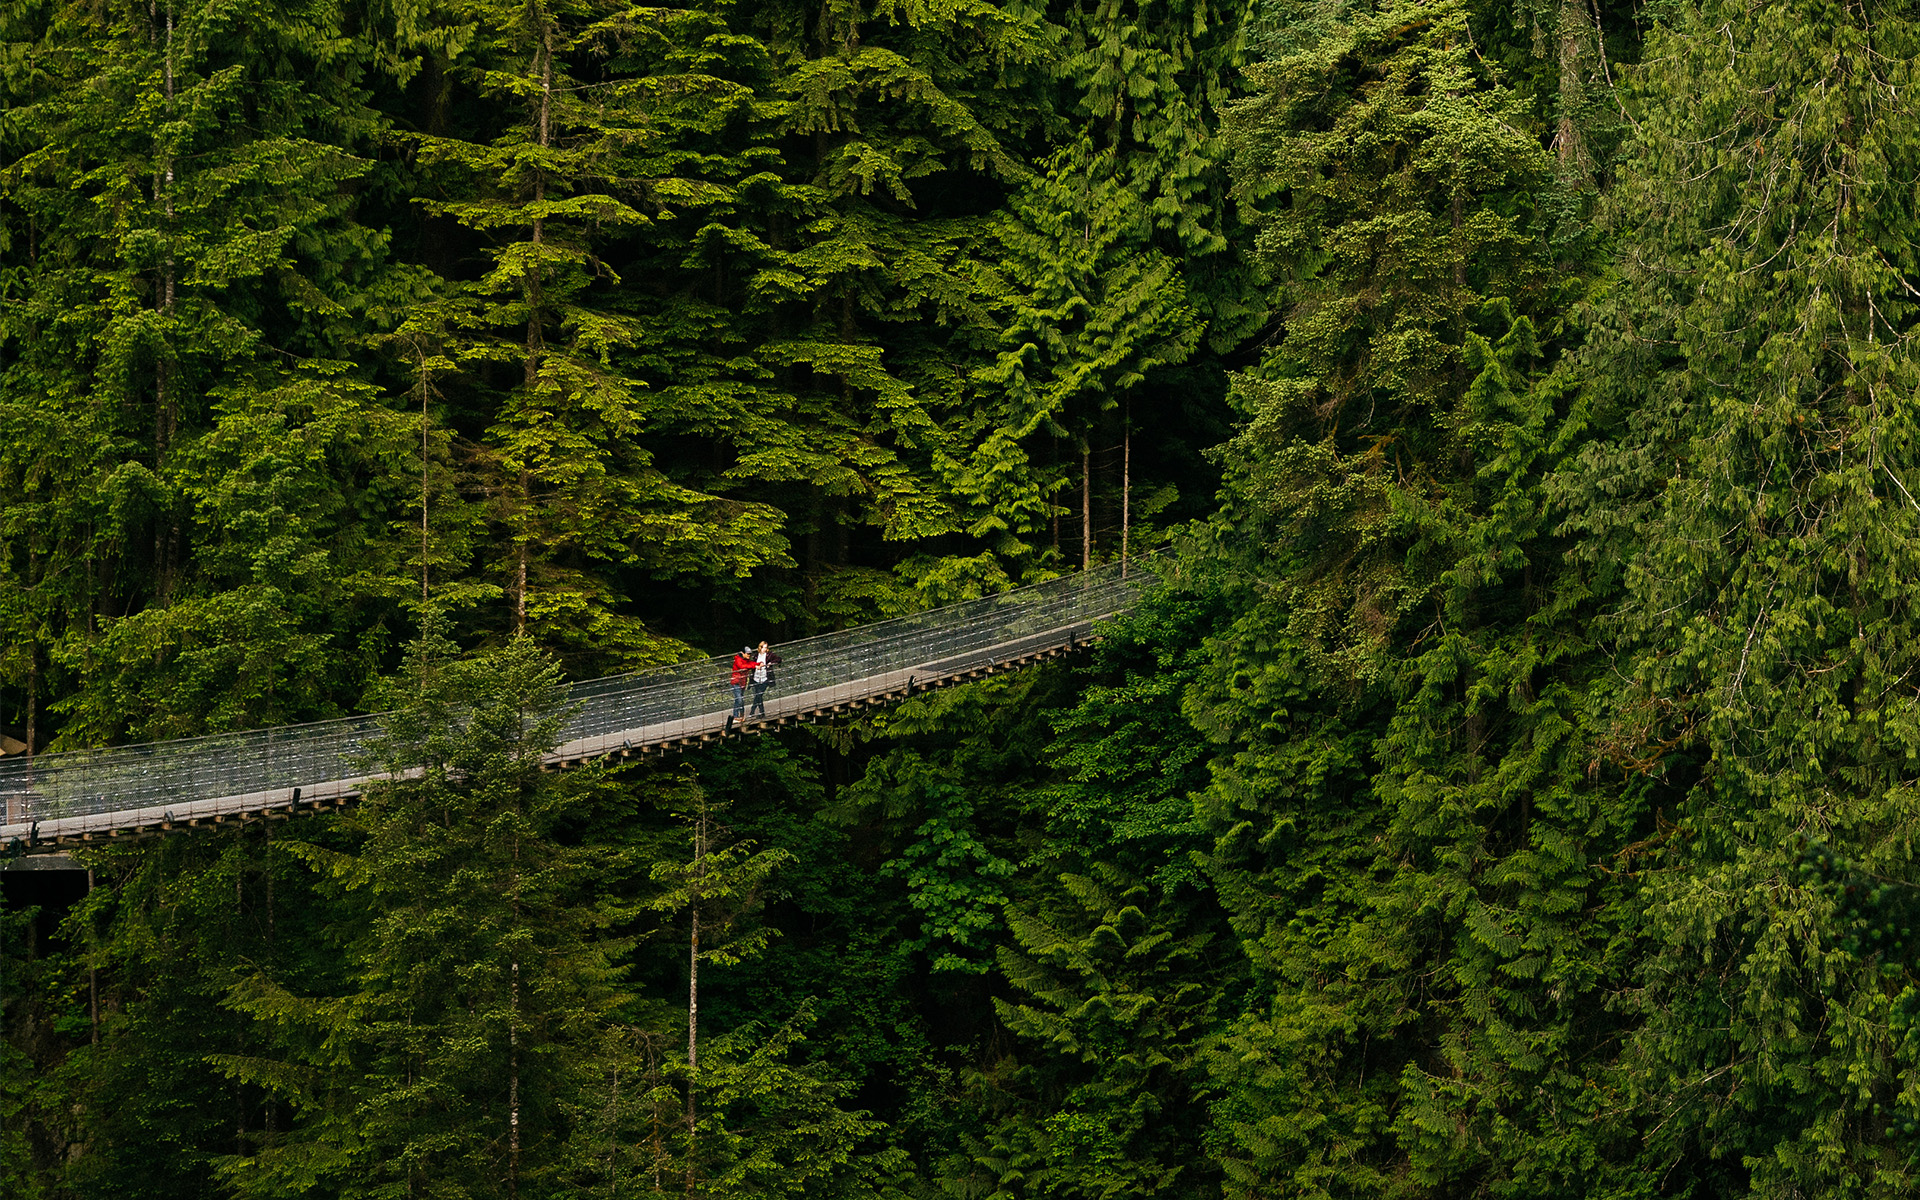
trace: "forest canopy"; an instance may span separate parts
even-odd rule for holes
[[[0,760],[384,711],[380,782],[347,812],[74,850],[75,870],[0,873],[0,1192],[48,1200],[623,1196],[1107,1200],[1129,1197],[1907,1197],[1920,1163],[1920,346],[1920,9],[1888,1],[1344,0],[696,0],[664,7],[605,0],[13,0],[0,26]],[[1082,654],[865,713],[626,765],[541,770],[569,712],[565,683],[855,626],[1150,552],[1155,587]]]

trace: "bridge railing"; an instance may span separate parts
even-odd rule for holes
[[[0,762],[0,820],[8,824],[129,811],[312,787],[377,773],[367,746],[380,736],[387,716],[372,715],[96,750],[62,752]],[[873,693],[874,681],[1081,626],[1124,610],[1149,576],[1136,565],[1128,578],[1117,564],[1056,580],[774,647],[781,660],[768,691],[769,705],[804,693],[824,704],[839,695],[852,700]],[[684,728],[707,727],[732,708],[730,655],[573,684],[568,691],[576,709],[567,724],[562,742],[643,733],[647,744],[671,739]]]
[[[866,694],[866,682],[1106,617],[1127,608],[1144,578],[1138,568],[1126,579],[1115,565],[1053,581],[867,625],[771,647],[782,660],[774,669],[769,702],[806,693],[828,702],[838,696],[852,699]],[[731,655],[688,662],[639,674],[611,677],[574,686],[571,698],[581,706],[568,727],[566,739],[601,737],[632,729],[661,728],[662,736],[673,736],[676,725],[692,727],[731,706]]]

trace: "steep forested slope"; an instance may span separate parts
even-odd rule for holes
[[[1737,1197],[1906,1195],[1916,1146],[1914,720],[1916,149],[1914,14],[1898,4],[1597,4],[1491,0],[785,3],[102,4],[8,7],[0,229],[0,723],[36,749],[74,747],[394,707],[385,758],[420,770],[340,816],[87,851],[84,897],[0,876],[0,1180],[17,1196]],[[1163,586],[1082,659],[915,698],[887,712],[614,771],[538,772],[562,679],[846,625],[1153,546]]]
[[[1202,8],[1108,47],[1100,13],[1004,11],[990,4],[711,8],[432,4],[393,11],[325,1],[302,8],[23,5],[9,11],[4,513],[4,717],[57,748],[296,719],[356,708],[425,603],[447,608],[470,643],[527,633],[587,675],[714,650],[751,633],[803,633],[997,586],[1117,548],[1122,538],[1204,510],[1216,477],[1199,453],[1225,433],[1221,361],[1249,327],[1215,123],[1239,54],[1238,22]]]

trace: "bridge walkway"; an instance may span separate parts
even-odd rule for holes
[[[821,721],[896,702],[912,694],[1030,665],[1087,644],[1099,621],[1126,611],[1152,575],[1116,566],[774,648],[784,661],[766,697],[765,714],[726,727],[732,704],[729,657],[573,685],[576,713],[545,763],[559,769],[594,760],[662,754],[806,721]],[[53,851],[73,844],[139,838],[193,827],[289,817],[349,804],[373,781],[403,777],[371,768],[364,746],[380,735],[384,717],[379,714],[334,721],[0,762],[0,845],[14,853]]]

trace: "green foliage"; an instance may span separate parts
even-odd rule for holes
[[[154,854],[129,853],[125,848],[91,852],[78,886],[84,895],[69,908],[51,945],[31,917],[15,926],[26,936],[20,971],[37,979],[19,998],[32,1003],[15,1044],[30,1054],[34,1081],[16,1126],[31,1154],[8,1189],[54,1195],[188,1197],[202,1194],[212,1161],[274,1119],[271,1097],[225,1077],[207,1061],[213,1055],[251,1053],[261,1047],[244,1022],[218,1004],[235,977],[261,963],[281,964],[308,931],[297,918],[274,922],[272,896],[299,900],[298,873],[259,831],[213,844],[175,843]]]
[[[358,695],[350,631],[373,614],[353,612],[344,578],[384,574],[383,536],[359,526],[393,499],[379,481],[405,449],[404,433],[355,366],[368,307],[386,287],[383,235],[352,220],[352,192],[370,168],[357,154],[374,127],[352,68],[318,69],[340,52],[342,12],[321,0],[259,20],[246,7],[214,2],[185,8],[17,6],[6,17],[18,53],[4,192],[15,229],[0,417],[9,433],[1,462],[11,638],[24,662],[70,682],[44,690],[68,716],[63,741],[84,746],[124,735],[162,736],[320,715]]]
[[[236,980],[226,1002],[275,1035],[287,1057],[218,1055],[216,1062],[234,1077],[271,1090],[293,1110],[293,1128],[219,1164],[222,1178],[239,1194],[385,1195],[430,1183],[436,1195],[481,1196],[550,1191],[567,1170],[567,1113],[577,1091],[605,1070],[600,1029],[621,1002],[615,964],[622,943],[608,931],[623,909],[588,886],[606,854],[556,842],[554,832],[600,785],[593,773],[552,775],[538,769],[563,720],[557,669],[525,640],[479,660],[453,660],[439,626],[430,624],[397,686],[408,701],[372,752],[391,773],[342,824],[355,843],[343,850],[305,842],[285,844],[312,867],[353,931],[344,948],[344,991],[306,995],[266,972]]]
[[[899,1151],[876,1148],[871,1140],[885,1128],[864,1112],[849,1112],[837,1106],[846,1089],[820,1068],[794,1067],[788,1060],[800,1043],[810,1013],[803,1011],[789,1024],[770,1033],[749,1023],[718,1039],[701,1065],[701,1093],[708,1114],[698,1124],[699,1193],[716,1197],[904,1197],[904,1160]]]
[[[420,161],[440,180],[444,198],[426,199],[425,208],[476,234],[486,265],[479,278],[451,288],[440,309],[403,332],[420,351],[418,387],[452,386],[433,375],[456,370],[465,386],[490,397],[481,453],[503,555],[487,572],[511,601],[515,636],[535,632],[551,645],[592,650],[598,663],[629,665],[671,660],[679,651],[620,610],[622,598],[595,564],[682,571],[698,565],[736,575],[785,558],[774,511],[761,504],[739,506],[715,523],[717,498],[677,484],[654,464],[641,381],[622,368],[645,331],[619,301],[621,276],[610,264],[622,237],[647,230],[651,210],[708,194],[698,180],[651,174],[673,160],[656,138],[650,100],[677,81],[653,75],[604,77],[607,64],[633,38],[648,46],[679,31],[651,10],[621,4],[479,5],[460,14],[483,32],[470,44],[465,72],[474,101],[486,106],[488,118],[471,138],[425,133],[416,138]]]
[[[1044,756],[1052,771],[1026,802],[1043,817],[1048,836],[1044,860],[1080,870],[1090,863],[1111,863],[1166,888],[1198,879],[1194,854],[1212,844],[1190,798],[1208,782],[1209,743],[1182,714],[1182,702],[1210,665],[1203,641],[1227,612],[1217,590],[1169,589],[1107,628],[1072,706],[1058,709],[1052,719],[1056,737]]]
[[[199,0],[168,8],[23,4],[8,10],[0,285],[9,299],[0,367],[0,710],[71,747],[304,719],[352,709],[393,658],[415,598],[454,612],[468,641],[532,635],[580,674],[660,662],[775,621],[806,632],[985,590],[1044,567],[1036,538],[1073,466],[995,447],[1083,432],[1135,390],[1143,425],[1172,433],[1131,474],[1134,520],[1212,489],[1198,451],[1223,414],[1219,371],[1178,270],[1189,250],[1224,260],[1224,180],[1211,134],[1187,146],[1177,205],[1135,220],[1125,182],[1185,133],[1156,100],[1119,140],[1076,141],[1051,111],[1062,94],[1108,95],[1113,75],[1082,14],[1055,24],[991,4],[650,7],[586,0],[529,6],[463,0],[363,11],[317,0],[262,18],[242,6]],[[1031,228],[1055,218],[1036,169],[1065,152],[1106,156],[1100,195],[1075,204],[1102,224],[1100,244],[1043,287]],[[1164,85],[1211,115],[1239,45],[1224,23],[1192,47],[1179,22],[1151,30]],[[1056,342],[1032,385],[1048,394],[1047,433],[994,397],[1004,352]],[[1118,499],[1118,464],[1103,461],[1084,482],[1107,508]],[[1039,314],[1091,305],[1085,327],[1058,339]],[[1234,287],[1210,287],[1205,304],[1230,304]]]
[[[1138,198],[1119,177],[1112,158],[1096,158],[1084,141],[1055,154],[1045,165],[1045,174],[1015,196],[999,232],[1002,264],[990,276],[1000,348],[994,364],[977,372],[983,402],[973,407],[970,436],[938,459],[954,491],[970,503],[969,534],[986,539],[1006,558],[1031,558],[1038,549],[1027,542],[1061,511],[1047,500],[1069,482],[1066,473],[1033,468],[1034,445],[1040,433],[1086,446],[1097,421],[1140,387],[1157,368],[1184,363],[1202,337],[1174,259],[1148,245]]]
[[[1651,1142],[1702,1177],[1713,1159],[1737,1165],[1755,1194],[1896,1195],[1912,1189],[1910,1156],[1884,1136],[1894,1113],[1911,1105],[1911,1048],[1889,1032],[1889,1012],[1909,980],[1861,946],[1837,894],[1802,876],[1796,847],[1815,840],[1895,889],[1911,882],[1913,722],[1900,694],[1915,654],[1910,616],[1917,509],[1907,494],[1914,447],[1909,299],[1916,215],[1906,181],[1916,169],[1906,87],[1920,44],[1904,10],[1816,5],[1790,13],[1700,5],[1656,33],[1631,97],[1641,128],[1610,218],[1623,250],[1618,280],[1600,304],[1591,370],[1598,436],[1562,481],[1584,556],[1618,564],[1621,598],[1611,628],[1624,684],[1607,711],[1607,756],[1644,776],[1675,822],[1650,859],[1633,1001],[1643,1023],[1625,1055],[1640,1102],[1666,1116]]]
[[[974,1167],[989,1172],[997,1195],[1116,1196],[1209,1196],[1219,1186],[1209,1163],[1193,1163],[1189,1153],[1203,1129],[1199,1099],[1206,1078],[1197,1051],[1218,1018],[1214,1010],[1222,999],[1219,956],[1209,953],[1213,932],[1181,930],[1177,924],[1190,919],[1181,907],[1105,863],[1086,875],[1059,875],[1059,893],[1044,913],[1011,908],[1008,918],[1014,945],[1000,949],[1000,967],[1025,1000],[995,1004],[1009,1032],[1045,1049],[1042,1066],[1023,1065],[1015,1055],[995,1064],[985,1081],[991,1089],[1036,1093],[1045,1114],[1035,1121],[1016,1113],[995,1123],[982,1137],[969,1139]]]
[[[1467,6],[1385,4],[1344,14],[1251,73],[1253,94],[1232,112],[1228,133],[1243,150],[1240,195],[1258,211],[1255,249],[1273,276],[1286,336],[1238,386],[1248,423],[1227,450],[1234,481],[1210,557],[1235,596],[1236,622],[1212,643],[1213,665],[1188,693],[1188,714],[1223,744],[1201,811],[1217,839],[1206,869],[1250,958],[1254,998],[1207,1051],[1228,1195],[1557,1194],[1606,1186],[1628,1131],[1607,1119],[1606,1091],[1580,1063],[1607,1042],[1612,926],[1591,920],[1611,899],[1595,850],[1628,839],[1634,823],[1581,779],[1590,666],[1581,577],[1563,571],[1544,481],[1562,454],[1569,386],[1556,367],[1571,337],[1557,315],[1570,296],[1549,262],[1543,201],[1557,184],[1524,99],[1472,52]]]
[[[83,852],[97,885],[58,920],[5,916],[0,1187],[41,1196],[1649,1197],[1905,1196],[1920,1152],[1916,642],[1915,75],[1920,29],[1900,6],[1431,2],[1128,5],[1111,0],[626,5],[615,0],[453,0],[394,8],[106,4],[7,7],[0,88],[0,719],[44,748],[216,730],[394,704],[367,801],[345,817]],[[1174,540],[1153,594],[1080,660],[920,696],[838,727],[728,740],[671,765],[540,773],[563,709],[555,658],[584,673],[912,611],[1116,549],[1122,510],[1135,543]]]
[[[984,972],[988,965],[978,959],[986,938],[999,926],[998,909],[1007,902],[1002,882],[1014,873],[1014,865],[996,855],[969,828],[972,809],[965,791],[952,785],[930,780],[923,784],[920,798],[930,815],[918,826],[900,858],[888,863],[885,872],[902,877],[911,907],[920,915],[921,937],[908,946],[929,955],[933,972],[954,970]]]

